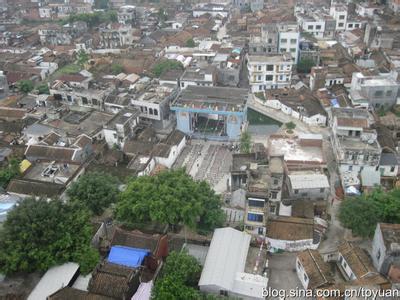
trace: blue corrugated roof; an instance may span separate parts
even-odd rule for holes
[[[141,266],[144,259],[150,252],[150,250],[146,249],[133,248],[129,247],[121,246],[113,246],[109,254],[108,258],[108,262],[129,267],[137,267]]]
[[[332,106],[335,107],[340,107],[340,106],[337,99],[335,98],[330,100]]]

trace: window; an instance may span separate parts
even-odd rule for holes
[[[267,48],[265,46],[263,49],[263,52],[267,52]]]
[[[280,75],[279,78],[280,81],[283,81],[284,79],[283,75]]]
[[[183,81],[181,84],[181,87],[184,87],[185,85],[185,83]]]
[[[360,24],[355,24],[355,28],[359,28],[360,26]]]
[[[294,191],[294,194],[298,194],[299,192],[298,188],[297,190],[296,188]]]
[[[92,105],[98,106],[96,105],[98,105],[98,100],[96,99],[92,99]]]
[[[88,99],[86,97],[82,97],[82,103],[85,105],[89,104],[88,103]]]
[[[314,28],[314,26],[312,25],[308,25],[307,29],[309,30],[313,30]]]
[[[258,71],[261,71],[262,70],[262,66],[258,66]]]
[[[271,194],[271,199],[277,199],[277,194],[279,194],[275,191],[272,191]]]
[[[273,71],[274,69],[274,65],[267,65],[267,71]]]
[[[264,207],[264,205],[265,201],[263,200],[249,199],[248,201],[248,205],[252,207]]]
[[[287,39],[281,39],[281,43],[287,43]]]
[[[286,48],[282,48],[281,47],[280,52],[286,52],[288,50]]]
[[[156,109],[154,109],[154,115],[157,116],[158,116],[158,110]]]
[[[279,181],[278,179],[274,179],[273,183],[274,185],[278,185]]]
[[[387,92],[386,90],[386,97],[391,97],[392,95],[392,90],[388,90]]]
[[[304,281],[307,282],[308,281],[308,277],[304,272]]]
[[[266,81],[272,81],[273,80],[273,76],[271,75],[266,75],[265,78]]]
[[[340,15],[339,18],[340,20],[344,20],[345,19],[345,15]]]
[[[265,230],[261,227],[259,228],[258,229],[258,233],[259,235],[263,235],[264,231]]]
[[[259,85],[259,89],[260,91],[264,89],[263,88],[262,85]]]
[[[321,30],[322,26],[321,28],[321,25],[316,25],[316,30]]]
[[[259,222],[263,222],[263,215],[261,214],[248,213],[248,218],[247,216],[248,221]]]
[[[292,48],[291,47],[290,52],[295,53],[296,52],[296,48]]]
[[[297,39],[291,39],[290,42],[292,45],[297,43]]]
[[[394,172],[395,171],[395,167],[393,166],[391,166],[390,171],[390,172]]]
[[[261,80],[262,76],[260,75],[258,75],[257,78],[259,81]]]
[[[353,166],[350,165],[348,168],[349,171],[352,171],[353,170]]]
[[[348,26],[349,28],[353,28],[353,24],[350,23]]]
[[[270,209],[269,210],[271,214],[275,214],[276,212],[276,206],[270,206]]]
[[[383,91],[379,90],[377,90],[376,92],[375,90],[374,96],[378,98],[382,97],[383,95]]]
[[[347,268],[347,264],[346,261],[343,260],[342,264],[344,268]]]
[[[303,268],[300,262],[301,261],[297,261],[298,270],[299,268],[301,270]]]
[[[376,256],[377,260],[379,260],[381,256],[381,254],[380,249],[379,249]]]
[[[324,188],[320,188],[320,193],[324,193],[325,189]]]
[[[220,290],[220,295],[222,296],[226,296],[227,297],[228,296],[228,292],[225,290]]]
[[[257,48],[255,46],[253,49],[253,52],[257,52]]]
[[[340,23],[339,22],[338,27],[344,27],[344,23]]]

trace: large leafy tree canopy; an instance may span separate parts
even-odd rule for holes
[[[93,214],[99,215],[103,213],[104,209],[108,208],[111,204],[116,202],[119,191],[118,190],[118,179],[108,174],[96,172],[89,172],[79,178],[78,181],[74,182],[67,191],[67,195],[69,196],[71,201],[76,201],[84,204]]]
[[[6,188],[11,179],[12,179],[20,174],[20,171],[19,160],[12,158],[10,160],[8,165],[0,169],[0,187],[5,188]]]
[[[219,198],[206,182],[196,182],[182,169],[162,172],[155,176],[143,176],[135,179],[129,183],[125,191],[121,193],[120,198],[116,207],[115,213],[118,220],[127,223],[146,223],[151,221],[165,224],[176,225],[183,224],[191,228],[197,228],[202,231],[210,231],[223,224],[224,216]]]
[[[160,76],[169,70],[178,69],[182,70],[183,68],[183,66],[181,62],[174,60],[163,60],[154,65],[154,66],[152,70],[155,76],[159,77]]]
[[[372,192],[361,196],[344,200],[341,204],[339,212],[339,219],[344,227],[351,229],[354,234],[365,237],[372,236],[378,222],[391,223],[400,223],[400,189],[395,189],[386,193],[381,189],[377,189]]]
[[[0,234],[0,271],[8,274],[18,272],[31,272],[39,270],[45,272],[49,267],[71,261],[79,263],[83,273],[89,273],[99,260],[98,252],[90,246],[92,231],[89,221],[89,214],[86,210],[71,203],[65,204],[60,200],[56,199],[49,201],[44,199],[36,200],[32,198],[28,198],[23,201],[13,210],[8,214],[7,219]]]
[[[194,257],[184,252],[179,253],[177,252],[171,252],[167,259],[159,278],[156,282],[155,286],[152,292],[152,298],[156,300],[175,299],[200,299],[200,295],[199,291],[195,289],[201,274],[201,267]]]

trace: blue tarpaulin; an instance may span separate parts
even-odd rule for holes
[[[122,246],[113,246],[109,254],[108,258],[108,262],[129,267],[136,267],[141,266],[144,259],[150,252],[149,250],[145,249],[141,249]]]
[[[332,99],[330,101],[332,106],[335,107],[340,107],[340,106],[338,102],[337,98]]]

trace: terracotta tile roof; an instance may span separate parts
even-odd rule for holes
[[[376,271],[372,264],[371,260],[367,253],[363,249],[348,242],[344,242],[338,247],[338,251],[343,257],[348,265],[351,269],[355,276],[359,279],[367,275],[372,273],[376,273]]]
[[[158,247],[159,240],[161,236],[159,234],[151,235],[143,233],[139,231],[127,231],[120,228],[116,228],[113,235],[111,242],[111,246],[117,245],[131,247],[133,248],[146,249],[150,250],[153,253],[155,253]]]
[[[338,118],[337,121],[338,126],[351,127],[368,128],[368,121],[367,119],[355,118],[351,119],[347,118]]]
[[[58,80],[65,82],[82,82],[88,78],[80,74],[65,74],[58,77]]]
[[[72,300],[70,299],[77,300],[113,300],[114,298],[109,297],[96,294],[90,293],[86,291],[79,290],[71,287],[64,287],[58,291],[48,297],[48,300]]]
[[[113,264],[107,262],[103,262],[98,265],[92,274],[92,278],[90,279],[88,288],[89,292],[117,299],[130,299],[133,295],[137,288],[139,284],[139,280],[134,278],[139,276],[139,273],[137,269],[130,268]]]
[[[309,279],[309,284],[308,289],[313,289],[328,285],[333,283],[334,281],[333,277],[330,270],[330,266],[325,262],[320,254],[317,250],[312,250],[308,249],[298,254],[297,258],[300,262],[303,267],[305,272]]]
[[[9,184],[7,188],[7,192],[12,193],[18,194],[25,195],[44,197],[48,197],[50,198],[60,196],[65,188],[64,185],[57,184],[49,182],[42,182],[30,180],[18,179],[13,179]]]
[[[0,119],[21,119],[25,117],[26,111],[25,109],[12,108],[4,107],[0,107]]]
[[[268,238],[280,240],[302,240],[313,239],[314,227],[314,223],[313,219],[308,219],[289,217],[279,217],[275,218],[269,218],[267,226],[267,231],[266,235]]]
[[[59,147],[55,147],[42,145],[29,145],[26,150],[25,152],[25,156],[28,157],[36,159],[41,159],[61,161],[73,161],[76,150],[77,149]]]

